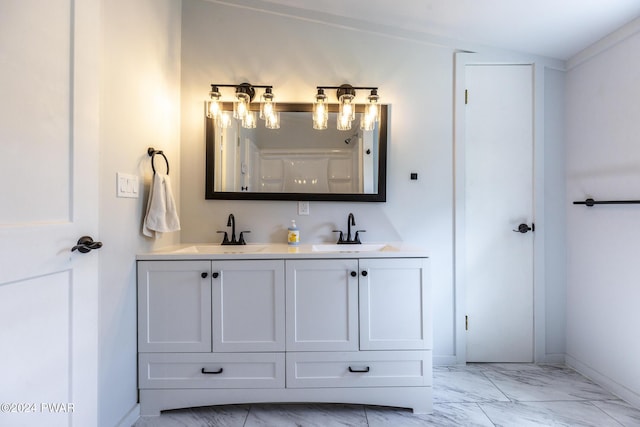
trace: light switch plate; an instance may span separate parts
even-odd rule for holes
[[[117,187],[116,196],[120,198],[139,198],[139,193],[138,189],[139,187],[139,180],[137,175],[133,175],[124,173],[117,172],[117,176],[116,185]]]
[[[310,213],[309,201],[299,201],[298,204],[298,215],[309,215]]]

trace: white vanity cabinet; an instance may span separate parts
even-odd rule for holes
[[[426,256],[368,256],[362,253],[316,255],[301,251],[275,257],[272,252],[262,258],[258,255],[192,260],[148,256],[138,260],[139,362],[140,407],[142,415],[156,415],[162,410],[205,405],[269,402],[322,402],[371,404],[412,408],[418,414],[432,411],[432,374],[430,294]]]
[[[190,261],[172,262],[144,261],[138,263],[138,351],[146,353],[151,352],[210,352],[212,339],[211,334],[211,261]]]
[[[360,259],[359,264],[360,275],[359,285],[360,350],[426,350],[432,348],[432,332],[430,302],[430,286],[428,285],[425,260],[418,258],[408,258],[404,259]]]
[[[283,388],[285,383],[284,262],[280,260],[264,260],[214,261],[138,261],[138,322],[139,382],[141,406],[149,402],[167,407],[156,399],[146,397],[147,392],[189,390],[196,393],[201,389]]]
[[[285,307],[284,262],[280,260],[225,261],[212,261],[212,312],[213,352],[248,352],[285,351]]]
[[[359,345],[358,316],[358,261],[351,259],[327,259],[325,260],[286,260],[286,307],[287,329],[287,351],[357,351]]]
[[[291,388],[336,387],[418,387],[431,385],[431,330],[427,306],[429,302],[428,285],[425,279],[423,259],[364,259],[286,260],[287,332],[286,385]]]

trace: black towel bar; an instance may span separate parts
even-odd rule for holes
[[[591,207],[597,204],[640,204],[640,200],[623,200],[601,201],[596,201],[591,198],[589,198],[584,201],[574,201],[573,204],[576,205],[585,205],[589,207]]]
[[[156,171],[154,163],[155,156],[156,154],[161,155],[164,159],[166,163],[166,174],[169,175],[169,164],[168,160],[166,156],[163,152],[162,150],[156,150],[152,147],[149,147],[147,151],[148,154],[151,158],[152,169],[155,175]]]

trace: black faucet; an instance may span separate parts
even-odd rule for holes
[[[347,237],[348,238],[344,239],[344,233],[340,230],[332,230],[335,232],[339,232],[339,238],[336,244],[361,244],[359,236],[359,232],[364,232],[367,230],[357,230],[352,240],[351,235],[351,226],[356,226],[355,219],[353,213],[349,213],[347,223]]]
[[[244,233],[248,233],[251,231],[241,231],[238,240],[236,240],[235,222],[235,218],[233,214],[229,214],[227,223],[227,227],[232,227],[231,234],[231,240],[229,240],[228,233],[225,231],[218,231],[218,233],[224,233],[223,241],[222,241],[221,245],[246,245],[246,242],[244,238]]]

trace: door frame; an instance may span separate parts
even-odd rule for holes
[[[543,362],[546,354],[545,335],[546,326],[545,305],[545,285],[544,244],[545,240],[544,213],[544,65],[530,58],[515,55],[499,54],[484,54],[465,52],[455,53],[454,62],[454,270],[455,304],[454,316],[455,326],[455,358],[457,364],[465,364],[467,359],[465,322],[466,304],[465,240],[465,144],[466,138],[465,134],[466,114],[465,107],[466,65],[532,65],[533,76],[533,207],[532,218],[537,227],[533,237],[533,321],[534,351],[533,358],[535,363]]]

